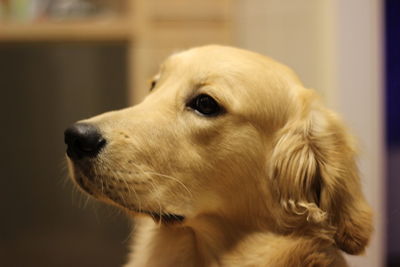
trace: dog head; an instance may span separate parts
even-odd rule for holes
[[[322,106],[314,93],[304,88],[294,73],[286,67],[258,54],[234,48],[217,46],[207,46],[189,50],[172,56],[166,60],[153,80],[150,92],[143,102],[133,107],[100,115],[80,122],[67,129],[65,133],[69,167],[73,179],[84,191],[101,200],[111,203],[136,214],[146,214],[165,222],[179,222],[190,221],[203,214],[214,214],[251,221],[269,220],[280,231],[295,231],[306,224],[328,226],[335,229],[335,240],[338,246],[349,253],[360,253],[366,245],[371,231],[369,209],[362,196],[354,156],[353,142],[336,116]]]

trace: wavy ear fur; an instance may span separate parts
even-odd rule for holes
[[[272,178],[285,212],[298,218],[302,218],[308,223],[322,224],[335,230],[334,239],[338,247],[349,254],[358,254],[363,252],[369,240],[372,231],[371,212],[362,194],[355,158],[354,142],[337,116],[332,112],[322,107],[313,93],[308,90],[302,90],[297,112],[278,133],[272,156]]]

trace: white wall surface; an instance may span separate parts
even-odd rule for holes
[[[340,113],[360,141],[360,168],[365,194],[375,213],[375,231],[370,245],[365,256],[349,257],[350,266],[369,267],[384,266],[384,220],[385,216],[384,191],[385,178],[384,174],[383,131],[383,95],[381,41],[381,0],[239,0],[237,28],[239,29],[236,42],[239,46],[268,55],[292,67],[299,75],[306,86],[317,90],[326,100],[327,104]]]

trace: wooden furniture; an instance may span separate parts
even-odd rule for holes
[[[194,46],[211,43],[231,44],[233,40],[232,31],[232,13],[234,0],[141,0],[120,0],[124,9],[118,16],[81,20],[30,22],[0,22],[0,42],[55,42],[88,41],[98,42],[107,41],[127,41],[127,64],[129,92],[130,103],[138,103],[147,93],[148,87],[147,82],[157,70],[159,63],[170,53]]]

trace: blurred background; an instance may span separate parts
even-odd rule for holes
[[[400,122],[400,1],[395,0],[176,0],[0,0],[0,150],[0,266],[120,266],[125,260],[131,227],[129,220],[112,208],[90,200],[75,190],[67,177],[64,159],[63,129],[75,121],[109,110],[122,108],[139,102],[148,91],[148,81],[157,70],[159,63],[169,54],[193,46],[214,43],[238,46],[268,55],[292,67],[300,76],[307,87],[314,88],[322,95],[328,105],[341,113],[354,134],[359,137],[361,150],[360,167],[365,194],[375,213],[375,232],[370,246],[363,257],[350,257],[351,266],[400,266],[400,193]]]

